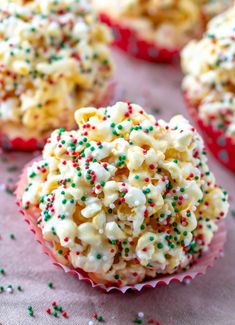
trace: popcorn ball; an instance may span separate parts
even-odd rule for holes
[[[199,116],[209,123],[213,123],[216,127],[224,130],[226,134],[231,135],[235,140],[235,80],[234,76],[235,70],[235,63],[234,59],[235,49],[235,41],[234,37],[235,23],[235,7],[225,13],[213,19],[210,23],[207,31],[202,40],[198,42],[193,41],[187,45],[182,54],[182,65],[186,76],[183,83],[183,88],[187,93],[190,99],[198,108]]]
[[[116,44],[129,52],[139,57],[151,60],[165,61],[175,56],[182,47],[190,40],[201,36],[205,28],[206,22],[212,17],[228,8],[234,2],[230,0],[216,1],[201,0],[197,1],[193,0],[102,0],[93,0],[94,5],[101,14],[101,19],[113,28],[116,36]]]
[[[76,1],[72,0],[33,0],[29,1],[17,0],[3,0],[0,5],[0,133],[12,138],[19,137],[26,139],[31,138],[44,139],[55,129],[62,126],[68,129],[74,128],[74,111],[78,108],[100,102],[107,91],[107,85],[112,72],[112,67],[108,45],[111,39],[110,34],[105,26],[98,21],[92,7],[87,0]]]
[[[202,120],[206,127],[212,126],[215,132],[221,136],[222,133],[226,140],[222,141],[213,133],[209,136],[213,144],[220,143],[220,151],[217,156],[225,163],[232,160],[235,153],[235,78],[234,79],[235,69],[235,63],[234,59],[235,51],[235,41],[234,37],[235,23],[235,7],[213,19],[209,24],[208,29],[201,41],[193,41],[186,46],[182,53],[182,66],[186,75],[183,82],[183,89],[189,102],[194,106],[197,112],[198,118]],[[230,167],[235,170],[235,164],[231,162]],[[228,137],[234,144],[234,145],[229,144]]]
[[[162,120],[156,121],[152,115],[148,115],[140,106],[134,104],[119,102],[115,106],[97,109],[92,107],[77,110],[75,114],[78,130],[66,131],[62,128],[53,132],[44,149],[42,160],[35,162],[27,171],[27,184],[22,199],[21,205],[26,213],[33,215],[46,243],[50,243],[51,250],[56,260],[66,266],[83,270],[93,282],[121,287],[136,284],[163,274],[171,274],[182,271],[191,266],[208,249],[213,236],[217,229],[217,222],[226,216],[228,208],[227,193],[215,184],[215,180],[207,165],[207,160],[202,139],[194,128],[181,116],[174,116],[168,124]]]

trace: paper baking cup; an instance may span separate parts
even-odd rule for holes
[[[184,97],[190,114],[201,132],[204,139],[206,145],[215,158],[222,164],[231,171],[235,172],[235,141],[229,136],[225,135],[223,131],[211,125],[206,124],[199,116],[198,112],[198,108],[194,105],[192,103],[187,93],[184,93]]]
[[[101,12],[100,16],[100,20],[107,25],[113,30],[114,34],[114,40],[113,44],[121,49],[126,52],[137,58],[148,61],[153,62],[170,63],[174,61],[178,57],[179,53],[179,49],[171,50],[158,46],[154,42],[148,41],[144,39],[134,30],[114,20],[107,15]]]
[[[20,178],[16,191],[17,204],[26,222],[28,223],[31,230],[35,235],[35,240],[42,245],[43,252],[50,257],[54,265],[58,266],[63,269],[66,273],[74,275],[80,280],[90,283],[93,288],[99,288],[106,292],[110,292],[116,290],[124,293],[129,290],[141,291],[145,287],[149,287],[154,288],[160,285],[167,285],[173,282],[183,282],[184,280],[193,279],[198,275],[204,274],[208,268],[213,266],[215,260],[220,256],[223,249],[226,238],[226,231],[224,222],[220,222],[218,225],[218,230],[215,234],[213,239],[209,247],[209,251],[200,258],[197,261],[191,268],[184,272],[171,275],[159,275],[156,279],[147,280],[135,285],[128,285],[123,287],[107,286],[103,284],[97,284],[89,278],[88,274],[80,269],[76,269],[72,267],[65,266],[57,261],[51,249],[53,245],[43,239],[41,229],[36,225],[37,218],[22,207],[22,196],[24,191],[27,186],[27,168],[32,165],[33,161],[40,160],[40,158],[34,160],[25,167]]]
[[[25,139],[18,137],[14,138],[10,138],[8,135],[0,133],[0,147],[7,151],[33,151],[42,149],[45,143],[46,142],[42,140],[40,141],[34,138],[26,139]]]
[[[46,142],[46,139],[42,140],[44,139],[39,140],[35,138],[24,139],[20,137],[12,138],[5,134],[0,133],[0,146],[3,150],[10,151],[15,151],[30,152],[38,150],[42,150]],[[102,98],[103,99],[98,102],[94,102],[90,104],[95,106],[98,108],[102,106],[106,106],[112,103],[114,96],[115,98],[116,85],[117,85],[115,81],[111,81],[108,86],[107,90]]]

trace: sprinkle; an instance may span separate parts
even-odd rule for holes
[[[101,316],[97,316],[97,318],[98,322],[102,322],[103,321],[103,317]]]
[[[14,172],[18,170],[18,167],[14,165],[7,168],[8,173],[9,172]]]
[[[12,285],[8,285],[7,290],[8,293],[12,294],[14,290],[13,289]]]
[[[34,314],[32,310],[30,310],[29,312],[28,310],[28,315],[32,317],[34,316]]]
[[[10,239],[14,240],[15,239],[15,235],[13,234],[14,233],[10,234]]]
[[[49,281],[48,286],[50,289],[53,289],[53,284],[54,283],[50,282]]]
[[[138,315],[139,318],[144,318],[144,313],[143,312],[139,312]]]
[[[68,318],[67,312],[63,311],[65,312],[62,312],[62,316],[65,318]]]

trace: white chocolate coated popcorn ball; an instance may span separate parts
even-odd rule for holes
[[[200,37],[205,29],[206,22],[214,16],[222,12],[233,5],[233,0],[174,0],[91,0],[99,12],[104,13],[121,24],[130,28],[138,33],[143,38],[154,43],[160,47],[171,49],[179,49],[192,39]]]
[[[108,46],[111,39],[109,31],[98,20],[88,0],[33,0],[29,1],[17,0],[6,0],[0,2],[0,131],[12,137],[17,136],[24,138],[35,137],[41,139],[46,138],[53,130],[62,126],[69,130],[74,127],[74,113],[77,108],[101,102],[106,93],[109,80],[112,74],[112,66]]]
[[[67,132],[62,129],[53,132],[45,147],[42,160],[33,164],[28,170],[28,185],[23,196],[23,209],[35,209],[39,215],[38,224],[45,240],[52,243],[54,255],[61,263],[84,270],[95,282],[120,286],[139,283],[146,278],[153,278],[160,274],[170,274],[186,268],[207,250],[217,228],[217,221],[225,217],[228,209],[227,193],[215,185],[215,180],[207,165],[203,142],[196,130],[181,116],[176,116],[168,123],[162,120],[157,122],[153,116],[149,115],[138,105],[120,102],[113,106],[99,109],[91,108],[79,109],[75,115],[79,130]]]
[[[182,53],[182,65],[185,75],[183,83],[183,88],[192,104],[198,108],[199,117],[208,125],[213,125],[215,129],[220,129],[235,141],[235,59],[234,61],[235,45],[234,33],[235,27],[235,7],[211,20],[204,36],[200,41],[192,41],[186,46]]]

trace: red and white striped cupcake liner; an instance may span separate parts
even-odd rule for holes
[[[177,59],[179,55],[180,49],[176,49],[172,50],[162,47],[158,46],[153,42],[143,39],[136,31],[113,19],[106,14],[102,13],[100,15],[100,20],[107,25],[113,30],[114,36],[114,40],[113,45],[119,48],[137,58],[148,61],[153,62],[166,63],[170,63]]]
[[[213,125],[207,124],[204,120],[200,118],[198,112],[198,108],[191,101],[187,93],[184,93],[185,102],[186,102],[189,112],[193,119],[196,124],[200,130],[204,139],[206,145],[215,158],[223,165],[231,171],[235,172],[235,159],[234,161],[235,153],[235,141],[230,137],[226,135],[223,131],[219,129],[214,127]]]

